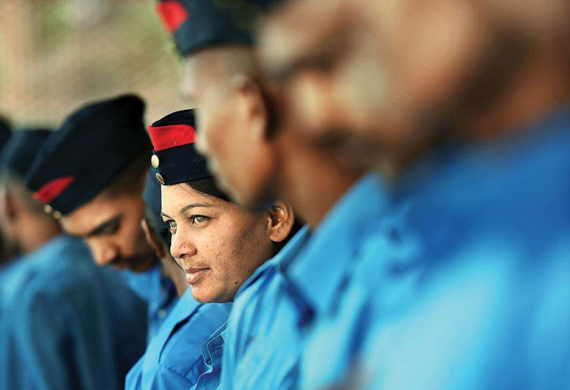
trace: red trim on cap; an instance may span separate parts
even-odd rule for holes
[[[175,125],[155,127],[149,125],[149,132],[153,146],[155,151],[159,151],[185,145],[192,144],[196,141],[196,130],[191,126],[182,124],[180,125]]]
[[[169,33],[173,33],[177,31],[179,27],[185,23],[189,16],[188,12],[184,6],[177,1],[165,1],[157,4],[157,10],[166,28]]]
[[[47,183],[41,188],[36,192],[33,195],[34,198],[45,204],[50,203],[54,199],[59,196],[62,192],[72,184],[76,177],[73,176],[60,177],[62,178],[55,179]]]

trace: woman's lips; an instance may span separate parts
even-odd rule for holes
[[[208,268],[196,269],[198,268],[193,268],[191,269],[187,269],[186,272],[186,279],[188,284],[194,284],[196,283],[203,278],[204,278],[210,269]]]

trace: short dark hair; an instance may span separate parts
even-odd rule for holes
[[[222,200],[233,203],[228,195],[224,191],[220,189],[215,180],[213,176],[201,179],[186,182],[186,185],[196,191],[206,195],[215,197]]]

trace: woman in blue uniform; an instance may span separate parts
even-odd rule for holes
[[[229,201],[226,195],[218,189],[203,159],[196,154],[193,144],[196,138],[193,110],[186,110],[171,114],[152,125],[149,130],[155,151],[151,161],[153,169],[145,190],[145,201],[147,205],[147,237],[165,263],[176,261],[178,269],[165,265],[171,272],[171,278],[178,279],[182,273],[191,288],[184,292],[179,302],[141,359],[127,376],[127,389],[159,389],[218,388],[220,365],[226,330],[226,322],[231,304],[238,290],[257,268],[275,254],[289,236],[294,226],[294,213],[288,205],[277,201],[265,212],[248,211]],[[164,222],[157,222],[159,214]],[[162,186],[162,206],[160,199]],[[167,247],[170,242],[170,255]]]

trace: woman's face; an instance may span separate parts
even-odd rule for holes
[[[201,302],[225,302],[232,301],[237,291],[253,272],[273,254],[273,243],[270,239],[270,217],[268,213],[255,213],[247,211],[234,204],[196,191],[184,183],[170,186],[162,186],[162,213],[164,222],[168,224],[172,237],[170,251],[177,263],[185,270],[187,282],[192,286],[192,293],[195,299]]]

